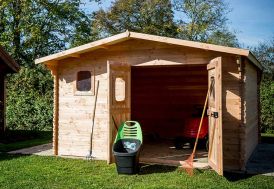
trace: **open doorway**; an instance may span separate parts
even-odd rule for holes
[[[202,65],[161,66],[135,66],[131,67],[131,119],[139,121],[142,127],[144,138],[144,145],[140,157],[140,161],[154,163],[179,165],[179,161],[186,160],[192,152],[192,144],[194,140],[192,131],[196,132],[194,127],[199,122],[207,91],[208,85],[208,73],[206,64]],[[199,141],[200,145],[197,151],[194,167],[203,167],[208,165],[206,145],[207,136],[204,139]]]

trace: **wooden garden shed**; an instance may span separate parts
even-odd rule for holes
[[[6,74],[11,73],[15,73],[19,71],[19,66],[9,55],[0,45],[0,133],[4,132],[5,128],[5,98],[6,94],[5,90],[6,90],[5,84],[5,80]]]
[[[211,86],[210,96],[208,105],[209,133],[210,152],[201,152],[207,163],[220,174],[225,170],[232,170],[243,171],[250,156],[258,143],[259,135],[259,88],[261,65],[249,50],[202,43],[126,31],[126,32],[51,55],[37,59],[36,64],[44,63],[50,70],[54,78],[54,101],[53,146],[55,155],[66,156],[86,156],[92,143],[92,153],[95,158],[113,162],[112,147],[117,125],[126,120],[136,120],[140,122],[144,135],[144,152],[141,152],[141,161],[157,163],[176,164],[181,160],[189,155],[189,151],[185,154],[180,156],[170,142],[174,137],[179,136],[185,120],[191,115],[193,107],[203,105],[207,92],[208,87]],[[91,143],[90,139],[93,122],[94,120],[94,128]],[[98,93],[97,102],[94,100]],[[95,104],[97,108],[93,114]],[[157,136],[154,141],[152,136]]]

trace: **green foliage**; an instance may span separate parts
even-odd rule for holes
[[[253,51],[260,62],[262,63],[263,67],[263,72],[260,89],[260,93],[261,113],[261,128],[262,132],[273,133],[274,133],[274,98],[274,81],[273,83],[274,75],[274,37],[273,39],[267,42],[259,44],[256,48],[253,49]]]
[[[227,20],[226,16],[229,10],[228,5],[221,0],[172,0],[150,0],[152,1],[144,0],[118,0],[113,2],[110,8],[106,10],[102,9],[93,13],[92,20],[92,28],[93,36],[98,36],[96,39],[123,32],[127,30],[163,36],[179,38],[189,40],[205,42],[229,46],[238,46],[238,42],[235,34],[227,29]],[[174,17],[175,12],[180,16]]]
[[[52,123],[52,118],[53,102],[52,98],[53,94],[53,90],[52,88],[53,82],[49,72],[41,66],[37,66],[37,69],[25,68],[23,67],[18,74],[12,75],[9,76],[7,91],[8,89],[7,102],[7,122],[8,128],[13,129],[38,130],[50,130]]]
[[[35,58],[47,55],[65,49],[73,41],[81,37],[79,30],[85,25],[88,24],[89,20],[87,16],[80,8],[81,0],[68,0],[64,1],[54,0],[6,0],[0,4],[0,13],[1,11],[0,20],[1,25],[0,32],[0,45],[4,46],[13,56],[20,65],[27,66],[34,66],[33,61]],[[76,32],[79,35],[75,35]]]
[[[235,34],[227,29],[227,18],[226,16],[230,9],[228,5],[222,0],[174,0],[174,6],[178,13],[184,19],[177,20],[178,23],[179,37],[180,38],[188,40],[205,42],[228,46],[238,46],[238,42]]]
[[[263,79],[261,83],[260,94],[261,112],[261,128],[262,132],[271,133],[273,133],[274,135],[274,103],[273,99],[274,93],[274,84],[273,80],[272,80],[264,78]]]
[[[123,32],[127,30],[139,32],[164,36],[176,36],[176,27],[173,21],[173,16],[174,18],[171,2],[168,0],[153,0],[149,1],[145,0],[118,0],[113,2],[109,10],[104,10],[102,9],[98,11],[93,13],[93,21],[92,25],[94,32],[96,32],[99,38]]]
[[[215,31],[208,37],[206,41],[207,43],[216,44],[224,46],[235,47],[239,47],[239,43],[235,33],[232,32],[228,30],[224,29],[223,31],[218,31],[220,30]]]

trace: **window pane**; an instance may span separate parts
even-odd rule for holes
[[[210,83],[209,98],[210,106],[215,107],[215,101],[216,103],[215,98],[215,80],[214,76],[211,76],[210,79]]]
[[[91,73],[88,71],[80,71],[79,73],[78,71],[77,78],[77,86],[76,86],[78,91],[90,91],[91,89]]]
[[[116,78],[115,81],[115,97],[116,101],[121,102],[119,101],[124,101],[125,99],[125,82],[123,78]]]

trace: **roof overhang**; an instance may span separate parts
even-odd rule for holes
[[[11,56],[0,46],[0,59],[14,72],[18,72],[20,68],[19,66]]]
[[[250,51],[246,49],[227,47],[223,46],[204,43],[184,40],[179,39],[160,36],[146,34],[126,31],[126,32],[96,41],[80,46],[73,48],[54,54],[34,60],[36,64],[42,63],[47,64],[71,57],[77,57],[81,54],[98,49],[102,48],[106,48],[106,46],[115,44],[131,39],[139,39],[151,41],[164,43],[174,45],[184,46],[187,47],[200,49],[209,51],[213,51],[231,54],[247,57],[254,65],[260,69],[263,69],[260,63]]]

